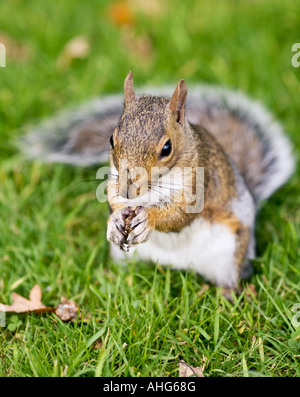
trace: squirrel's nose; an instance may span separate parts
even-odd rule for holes
[[[127,180],[123,183],[120,184],[119,189],[119,193],[123,198],[130,199],[134,199],[140,195],[140,186],[137,185],[131,178],[127,178]]]
[[[119,192],[120,196],[124,198],[129,199],[129,191],[130,185],[127,180],[127,183],[123,183],[119,185]]]
[[[119,180],[119,192],[120,196],[127,199],[129,198],[128,195],[130,185],[130,181],[131,181],[128,175],[129,173],[128,167],[127,169],[120,173]]]

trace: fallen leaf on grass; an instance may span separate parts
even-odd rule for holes
[[[131,8],[126,1],[114,1],[109,7],[109,16],[110,20],[118,26],[130,25],[134,23],[134,16]]]
[[[42,292],[40,286],[36,284],[30,292],[29,296],[29,300],[14,292],[12,293],[12,297],[13,305],[1,305],[1,310],[10,313],[44,313],[53,312],[56,310],[51,307],[47,307],[41,302]]]
[[[139,18],[139,14],[145,15],[146,17],[158,19],[166,15],[168,7],[167,8],[167,3],[163,2],[160,0],[115,0],[109,5],[108,12],[109,19],[117,26],[122,27],[136,24],[136,23]]]
[[[74,59],[84,59],[89,55],[90,51],[90,44],[86,37],[81,36],[72,38],[70,41],[68,41],[60,54],[58,58],[57,63],[58,68],[63,69],[67,69],[72,63]]]
[[[93,347],[93,350],[97,350],[102,348],[103,347],[103,343],[101,339],[97,340],[93,343],[92,349]]]
[[[54,312],[62,321],[69,321],[73,320],[77,318],[79,309],[76,303],[72,300],[68,301],[66,298],[62,297],[61,302],[57,307],[47,307],[41,302],[42,297],[42,293],[41,288],[37,283],[31,290],[29,295],[29,299],[27,299],[18,294],[13,291],[12,296],[13,305],[8,305],[0,304],[0,312],[15,313],[30,313],[37,314],[50,313]],[[79,315],[80,319],[81,317],[80,313]]]
[[[180,361],[179,364],[179,377],[189,377],[193,376],[200,377],[204,377],[203,370],[205,369],[202,367],[193,367],[183,361]]]

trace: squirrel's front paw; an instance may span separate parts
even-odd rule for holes
[[[127,208],[119,209],[113,212],[108,221],[107,232],[107,239],[124,251],[128,251],[131,246],[147,241],[151,233],[152,229],[149,224],[148,219],[148,215],[147,210],[143,207],[137,207],[134,209],[130,207],[125,207]]]
[[[147,241],[150,236],[152,229],[149,223],[148,218],[148,213],[146,209],[142,207],[138,207],[136,211],[137,215],[133,218],[129,226],[130,233],[129,233],[127,237],[127,241],[128,247],[145,242]]]
[[[107,231],[107,240],[118,246],[120,248],[124,250],[124,245],[126,241],[125,223],[123,213],[123,209],[120,209],[113,212],[108,220]]]

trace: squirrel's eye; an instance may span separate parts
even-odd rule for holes
[[[171,140],[168,140],[164,145],[161,152],[161,156],[164,157],[169,156],[172,150],[172,147]]]
[[[110,144],[113,150],[114,148],[113,135],[110,137]]]

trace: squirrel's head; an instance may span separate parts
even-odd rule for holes
[[[132,72],[128,73],[124,85],[124,109],[118,125],[111,138],[111,162],[118,175],[119,194],[127,199],[129,188],[139,180],[139,187],[136,195],[142,195],[147,191],[151,178],[157,178],[173,168],[187,165],[190,152],[190,131],[185,115],[185,106],[187,94],[187,87],[184,79],[180,80],[171,98],[148,96],[135,96]]]

